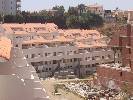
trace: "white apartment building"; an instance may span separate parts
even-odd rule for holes
[[[21,4],[20,5],[21,1],[22,0],[0,0],[0,14],[3,15],[16,15],[18,9],[19,10],[20,10]]]
[[[78,29],[64,30],[60,30],[56,25],[51,23],[46,23],[48,24],[2,24],[0,27],[2,33],[9,34],[12,38],[12,42],[14,47],[17,47],[23,50],[23,52],[27,60],[30,65],[34,66],[37,72],[40,77],[44,78],[55,75],[57,77],[62,76],[66,77],[70,77],[76,75],[81,77],[87,75],[91,74],[96,71],[96,67],[98,64],[102,64],[112,62],[114,61],[114,52],[111,48],[107,46],[107,37],[101,35],[98,31],[94,30],[82,30]],[[115,55],[115,61],[119,63],[122,60],[118,59],[120,55],[120,51],[118,49]]]

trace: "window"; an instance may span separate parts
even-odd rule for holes
[[[52,64],[52,61],[48,61],[48,65]]]
[[[28,55],[24,56],[27,58],[28,58]]]
[[[92,67],[95,67],[95,64],[92,64]]]
[[[66,59],[63,59],[63,63],[66,63]]]
[[[120,74],[121,78],[123,74],[121,71]]]
[[[45,56],[47,56],[47,53],[45,53]]]
[[[35,54],[33,54],[32,53],[31,58],[35,58]]]
[[[74,58],[74,62],[78,61],[77,60],[77,58]]]
[[[53,64],[57,64],[57,61],[55,60],[53,60]]]
[[[38,62],[40,66],[43,65],[43,61],[39,61],[41,62]]]
[[[19,39],[23,38],[21,36],[17,36],[16,39],[21,38]]]
[[[51,71],[51,68],[49,68],[49,71]]]
[[[131,54],[131,48],[129,48],[129,54]]]
[[[44,68],[43,70],[42,68],[42,72],[45,72]]]
[[[87,60],[87,57],[84,59]]]
[[[88,48],[88,51],[91,52],[93,50],[90,48]]]
[[[74,54],[77,54],[77,51],[74,51]]]
[[[111,57],[111,55],[108,55],[109,60]]]
[[[95,59],[98,60],[101,58],[99,56],[95,56]]]
[[[45,61],[45,65],[49,64],[47,63],[49,62]]]
[[[38,53],[38,56],[41,56],[41,53]]]
[[[104,59],[104,56],[102,56],[102,59]]]
[[[95,60],[95,57],[92,57],[92,60]]]
[[[17,45],[14,46],[17,47],[18,47],[18,43]]]
[[[56,52],[55,53],[54,51],[53,56],[56,56]]]
[[[35,46],[35,44],[32,44],[32,46]]]
[[[87,65],[88,69],[90,66],[91,65]]]
[[[88,68],[88,65],[84,66],[87,68]]]
[[[47,56],[50,56],[48,57],[52,56],[52,53],[47,53]]]

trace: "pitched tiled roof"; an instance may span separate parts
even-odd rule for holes
[[[0,57],[2,57],[8,60],[10,57],[10,53],[12,45],[11,44],[11,40],[5,37],[0,37]]]

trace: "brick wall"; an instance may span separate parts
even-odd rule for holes
[[[101,86],[104,87],[108,87],[110,79],[111,81],[112,79],[115,83],[116,87],[123,89],[121,88],[123,88],[125,84],[127,84],[127,88],[129,88],[129,91],[132,92],[133,92],[133,73],[130,71],[131,72],[118,70],[112,68],[98,67],[97,70],[97,78],[98,78],[97,82],[100,82]]]
[[[122,28],[117,30],[117,33],[113,35],[112,39],[109,44],[109,45],[113,47],[117,46],[121,48],[122,65],[122,67],[127,67],[127,66],[131,68],[131,71],[124,71],[120,69],[111,68],[111,66],[109,67],[102,67],[102,64],[101,66],[97,68],[97,83],[99,83],[104,87],[109,87],[109,83],[112,79],[115,84],[115,86],[122,89],[122,88],[125,87],[125,83],[126,85],[126,89],[127,87],[129,91],[133,93],[133,49],[132,51],[133,45],[133,26],[129,25],[126,26]]]

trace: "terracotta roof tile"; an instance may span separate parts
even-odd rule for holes
[[[10,57],[10,53],[12,45],[11,44],[11,40],[5,37],[0,37],[0,57],[2,57],[6,59],[9,59]]]

